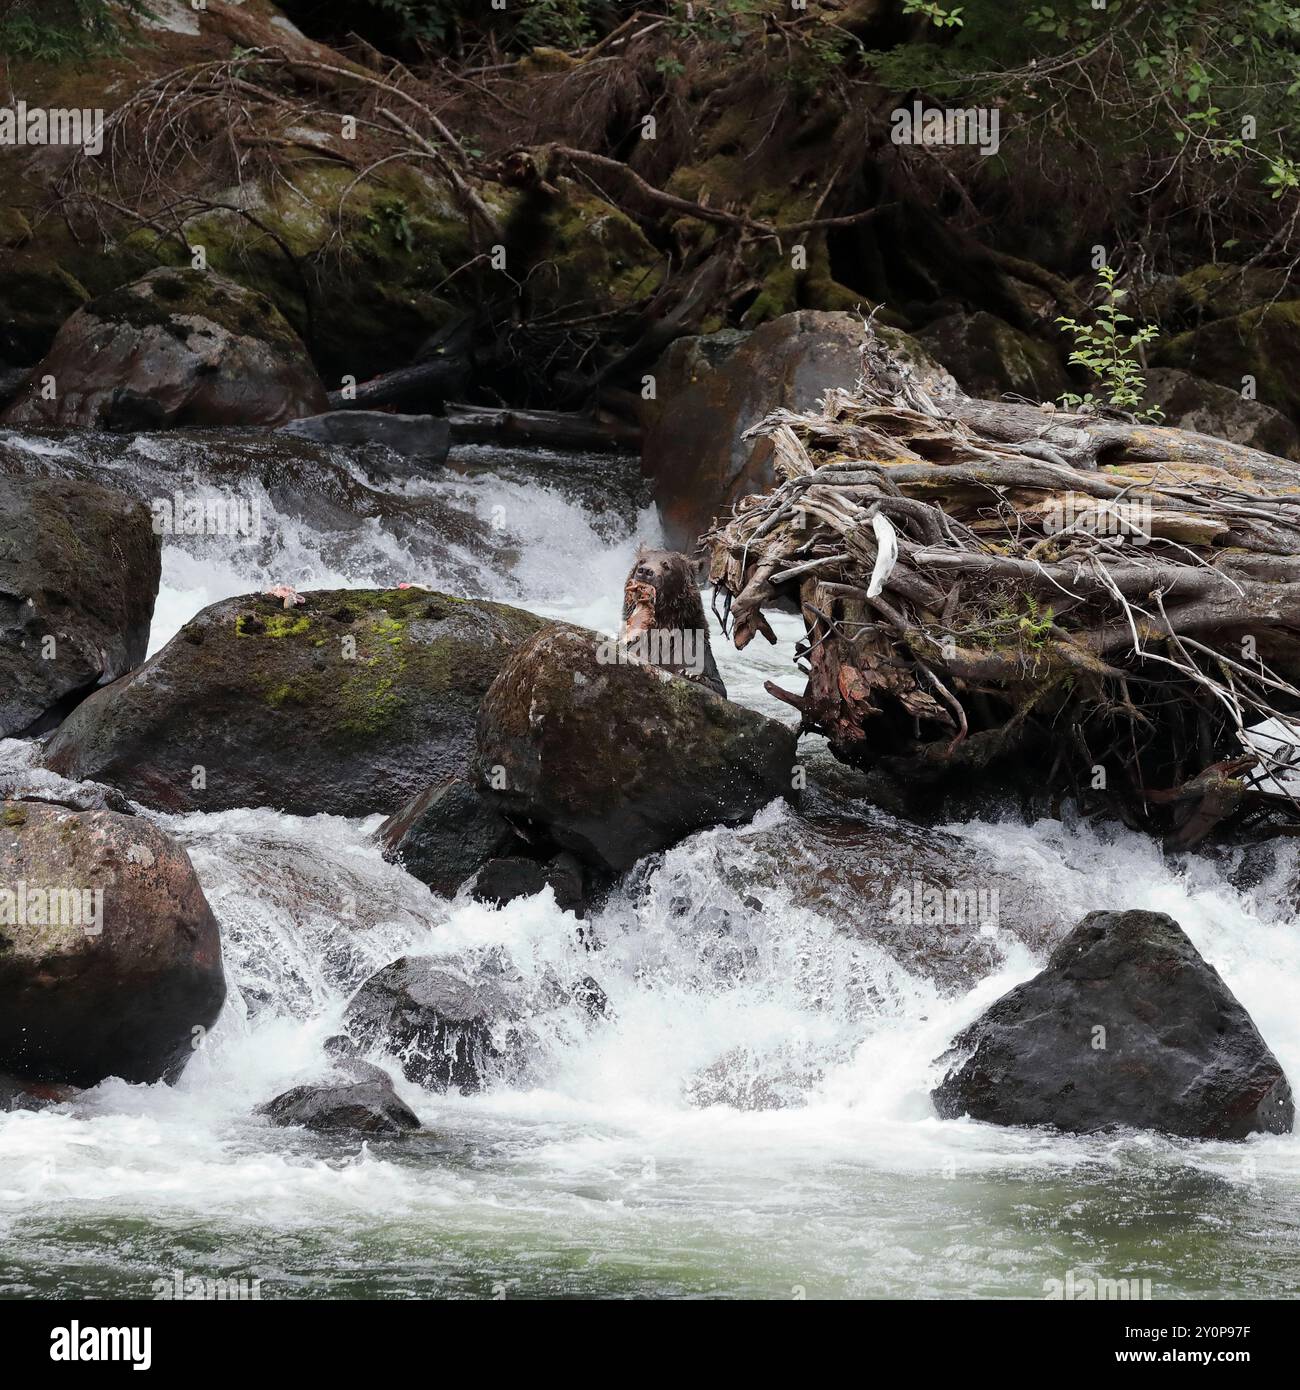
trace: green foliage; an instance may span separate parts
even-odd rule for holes
[[[60,63],[119,47],[124,28],[132,16],[146,12],[145,0],[124,0],[120,6],[110,6],[106,0],[20,0],[0,17],[0,52],[21,60]]]
[[[1060,404],[1071,408],[1089,410],[1104,406],[1138,414],[1141,419],[1155,420],[1163,416],[1158,407],[1145,411],[1139,411],[1145,392],[1138,349],[1157,338],[1157,329],[1149,326],[1132,333],[1121,326],[1134,322],[1121,308],[1127,292],[1118,287],[1116,270],[1106,265],[1098,272],[1098,286],[1103,295],[1095,323],[1085,325],[1070,317],[1058,317],[1057,322],[1074,337],[1074,347],[1068,359],[1071,364],[1084,368],[1096,382],[1100,396],[1091,391],[1084,396],[1068,393],[1060,398]]]
[[[1022,596],[1028,613],[1018,619],[1017,627],[1021,638],[1025,645],[1038,649],[1044,645],[1051,631],[1054,621],[1054,608],[1050,605],[1041,610],[1035,597],[1028,592]]]
[[[949,10],[932,0],[904,0],[903,13],[908,16],[917,15],[928,17],[937,28],[960,27],[963,23],[961,16],[963,7],[957,6]]]
[[[592,14],[600,8],[595,0],[526,0],[521,6],[511,2],[504,16],[490,10],[484,0],[364,0],[364,5],[379,12],[392,22],[398,40],[445,45],[463,31],[493,28],[499,38],[514,48],[552,47],[577,48],[591,41],[595,31]]]
[[[857,39],[810,3],[798,26],[785,29],[773,45],[769,45],[772,0],[714,0],[706,5],[692,0],[669,0],[666,30],[674,50],[656,59],[656,70],[667,77],[679,77],[688,70],[682,56],[690,49],[708,51],[714,64],[726,66],[752,65],[757,54],[769,49],[780,57],[771,73],[791,86],[796,100],[814,101],[863,47]]]
[[[366,215],[365,222],[368,230],[373,234],[389,234],[396,246],[408,251],[414,250],[414,238],[407,205],[404,199],[398,197],[378,200]]]
[[[1071,140],[1092,146],[1106,164],[1120,172],[1127,164],[1166,179],[1171,170],[1183,181],[1193,168],[1214,171],[1220,187],[1242,174],[1252,189],[1279,198],[1300,188],[1296,158],[1300,142],[1300,5],[1278,0],[1113,0],[1098,10],[1087,0],[1044,0],[1010,23],[1006,0],[968,0],[958,11],[924,0],[904,0],[905,13],[930,16],[934,22],[908,42],[867,55],[876,78],[892,90],[919,89],[949,104],[996,104],[1002,109],[1004,132],[1017,117],[1040,133],[1069,131]]]

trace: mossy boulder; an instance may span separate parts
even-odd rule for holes
[[[91,1086],[112,1075],[137,1084],[176,1079],[220,1013],[225,993],[219,928],[184,849],[149,821],[107,810],[76,811],[64,806],[26,800],[5,802],[0,813],[0,1069],[32,1081]]]
[[[659,413],[643,443],[642,470],[651,480],[670,546],[688,550],[712,521],[742,497],[769,488],[774,481],[771,442],[745,440],[744,433],[777,408],[807,412],[833,387],[853,388],[861,371],[862,323],[856,315],[805,310],[767,322],[715,368],[659,402]],[[916,340],[896,330],[877,328],[896,355],[941,395],[956,390],[953,379]],[[669,385],[679,377],[667,363],[662,371]]]
[[[990,313],[981,311],[969,314],[957,313],[935,320],[916,335],[918,342],[949,371],[967,394],[984,399],[998,399],[1009,393],[1035,402],[1054,401],[1071,387],[1060,359],[1052,349]]]
[[[487,803],[532,837],[569,850],[600,871],[622,873],[644,856],[666,848],[693,831],[717,823],[742,823],[776,798],[792,794],[796,736],[789,728],[710,692],[698,684],[634,662],[612,641],[566,625],[550,625],[511,655],[484,699],[479,717],[474,777]]]
[[[163,268],[90,302],[67,319],[43,361],[34,369],[28,388],[4,413],[4,422],[14,425],[117,429],[162,428],[177,426],[274,425],[323,411],[328,403],[325,391],[296,333],[269,300],[211,271]]]
[[[238,204],[271,229],[298,260],[301,272],[273,240],[240,213],[217,209],[186,224],[189,243],[204,245],[210,267],[269,298],[304,338],[331,389],[345,373],[360,380],[408,364],[431,333],[482,301],[486,290],[502,290],[503,276],[474,262],[481,249],[463,211],[442,182],[398,161],[358,183],[355,170],[344,164],[319,162],[291,171],[291,186],[270,189],[258,183],[219,200]],[[507,219],[515,196],[490,183],[477,191],[500,220]],[[180,259],[180,248],[164,243],[154,250],[157,257]]]
[[[1212,319],[1232,317],[1253,308],[1261,307],[1272,301],[1294,297],[1294,290],[1288,295],[1288,275],[1283,271],[1261,266],[1240,266],[1228,264],[1207,264],[1178,277],[1172,304],[1173,312],[1185,318]]]
[[[26,248],[6,252],[0,280],[0,359],[24,366],[37,362],[47,351],[58,328],[66,319],[90,300],[92,292],[55,258],[40,250]]]
[[[650,297],[663,281],[667,258],[654,248],[634,221],[619,209],[580,189],[568,179],[558,181],[562,197],[555,199],[535,228],[536,244],[527,248],[531,264],[526,283],[530,311],[535,315],[550,309],[601,311],[627,307]]]
[[[1240,393],[1245,385],[1253,390],[1253,398],[1300,420],[1300,379],[1293,369],[1300,352],[1300,298],[1274,303],[1202,325],[1155,346],[1152,365],[1181,368]]]
[[[120,493],[81,480],[0,476],[0,737],[40,732],[98,686],[116,680],[144,660],[160,576],[161,548],[147,506]]]
[[[1174,368],[1153,368],[1144,374],[1146,407],[1158,406],[1163,412],[1162,423],[1176,428],[1208,435],[1259,450],[1278,457],[1300,458],[1300,435],[1295,424],[1280,411],[1257,400],[1248,399],[1236,391]]]
[[[169,810],[218,810],[238,806],[271,806],[297,815],[324,812],[353,816],[394,811],[431,783],[462,772],[470,756],[478,705],[515,645],[539,630],[543,621],[517,608],[415,589],[309,591],[303,604],[286,610],[278,600],[250,594],[205,608],[135,674],[97,693],[65,722],[47,749],[46,765],[68,776],[106,782],[145,804]]]

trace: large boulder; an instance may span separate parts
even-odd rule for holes
[[[778,407],[801,412],[812,408],[830,387],[853,388],[862,369],[859,351],[863,339],[861,319],[851,313],[802,310],[762,324],[739,348],[668,400],[660,400],[657,418],[647,432],[642,453],[642,471],[652,480],[670,546],[689,550],[716,515],[726,512],[741,497],[770,488],[775,479],[770,441],[744,440],[744,433]],[[954,381],[914,339],[892,328],[877,327],[892,350],[928,385],[943,395],[956,390]],[[682,377],[670,361],[662,370],[666,383]]]
[[[653,372],[655,391],[653,397],[638,401],[638,417],[643,428],[648,430],[660,417],[665,409],[671,409],[680,395],[732,356],[750,336],[749,330],[726,328],[709,334],[687,335],[677,338],[665,349],[655,365]]]
[[[269,299],[213,272],[162,267],[87,304],[69,316],[24,391],[0,418],[12,425],[132,430],[188,426],[275,425],[326,409],[328,396],[298,336]]]
[[[1257,1132],[1290,1133],[1295,1117],[1288,1080],[1244,1008],[1171,918],[1158,912],[1090,912],[1053,952],[1044,971],[999,999],[953,1042],[949,1071],[932,1095],[941,1117],[965,1116],[1002,1125],[1046,1125],[1070,1132],[1092,1132],[1119,1126],[1147,1128],[1192,1138],[1232,1140]]]
[[[539,630],[543,620],[507,605],[458,599],[418,588],[307,592],[302,605],[286,609],[278,599],[258,595],[229,599],[203,610],[138,671],[89,698],[65,722],[46,749],[46,766],[73,779],[91,778],[119,788],[141,803],[169,810],[212,810],[267,805],[296,814],[393,812],[416,793],[466,768],[479,704],[514,645]]]
[[[225,996],[219,929],[184,850],[150,822],[104,810],[80,812],[41,802],[6,801],[0,809],[0,1069],[32,1081],[91,1086],[112,1075],[137,1083],[175,1080],[218,1016]]]
[[[990,313],[981,311],[969,314],[955,313],[933,321],[917,334],[917,341],[951,373],[965,393],[982,399],[997,399],[1008,393],[1036,402],[1053,401],[1070,389],[1070,382],[1059,357],[1051,348]]]
[[[483,701],[478,727],[475,775],[486,800],[517,825],[526,825],[601,870],[622,873],[643,856],[664,849],[695,830],[712,824],[744,822],[767,803],[792,791],[796,736],[791,729],[660,669],[618,659],[624,648],[576,628],[553,624],[520,647],[507,662]]]
[[[1247,377],[1252,378],[1255,399],[1300,420],[1300,382],[1290,368],[1300,351],[1300,298],[1280,301],[1201,325],[1155,345],[1151,362],[1156,366],[1181,368],[1239,393]]]
[[[1174,280],[1169,311],[1170,317],[1188,324],[1233,316],[1274,301],[1288,299],[1288,272],[1258,265],[1204,264]]]
[[[1152,368],[1144,374],[1144,407],[1160,407],[1163,413],[1162,424],[1223,439],[1281,457],[1300,458],[1300,433],[1290,419],[1280,411],[1260,401],[1243,397],[1240,392],[1173,368]]]
[[[0,737],[38,732],[97,686],[116,680],[144,660],[160,574],[161,546],[145,504],[94,484],[66,479],[0,477]]]

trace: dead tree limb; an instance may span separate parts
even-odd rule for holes
[[[804,693],[773,692],[800,710],[804,729],[825,734],[840,757],[914,782],[1013,770],[1040,785],[1048,767],[1059,769],[1060,791],[1081,787],[1115,793],[1180,849],[1262,804],[1300,814],[1284,778],[1300,751],[1300,471],[1294,463],[1209,437],[1140,422],[968,399],[933,399],[886,351],[868,325],[859,390],[830,390],[820,413],[775,412],[749,431],[770,441],[779,483],[770,493],[745,498],[705,539],[713,582],[737,646],[771,633],[762,609],[794,602],[805,616]],[[1238,778],[1246,766],[1258,770],[1251,786]]]

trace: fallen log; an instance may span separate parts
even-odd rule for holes
[[[469,379],[471,369],[462,358],[440,358],[397,369],[356,385],[349,390],[337,390],[327,393],[331,409],[373,409],[381,406],[396,405],[418,406],[421,413],[431,413],[454,393],[463,390]]]
[[[759,633],[775,641],[763,608],[796,605],[807,628],[794,656],[807,681],[802,693],[768,689],[801,712],[803,730],[824,734],[840,759],[915,787],[1018,779],[1046,790],[1118,795],[1126,818],[1164,833],[1172,847],[1188,848],[1222,825],[1300,812],[1283,779],[1300,749],[1300,471],[1295,464],[1213,438],[1127,419],[968,399],[933,400],[867,327],[859,391],[830,390],[819,414],[775,412],[749,431],[770,441],[779,483],[770,493],[747,497],[704,538],[719,615],[739,648]],[[1252,732],[1269,720],[1271,738]]]
[[[494,443],[596,451],[615,450],[635,451],[640,447],[641,430],[625,420],[595,418],[587,414],[508,408],[492,409],[452,403],[447,406],[453,443]]]

